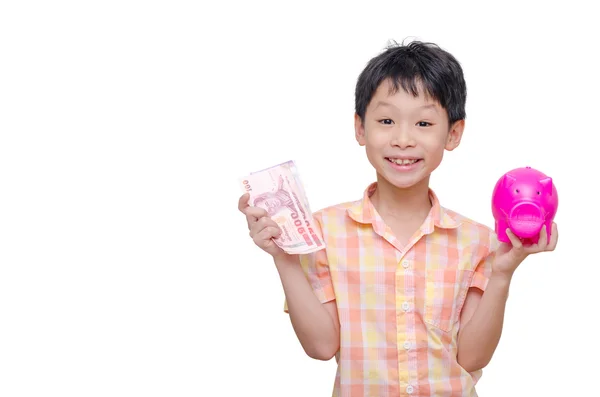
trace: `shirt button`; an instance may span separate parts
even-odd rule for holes
[[[409,262],[405,260],[405,261],[402,262],[402,267],[405,268],[405,269],[409,267]]]
[[[403,347],[407,350],[409,350],[411,346],[410,342],[406,341],[405,341],[403,345]]]
[[[406,391],[408,394],[412,394],[414,390],[412,386],[410,384],[408,387],[407,385]]]
[[[402,304],[402,308],[405,312],[409,310],[409,303],[407,302],[403,302]]]

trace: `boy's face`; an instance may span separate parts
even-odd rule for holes
[[[430,173],[440,165],[445,150],[453,150],[459,145],[464,127],[464,120],[458,121],[449,127],[447,112],[437,102],[430,99],[421,93],[417,98],[400,88],[395,94],[389,95],[392,86],[389,81],[384,81],[378,88],[367,108],[363,124],[357,114],[355,118],[355,126],[356,138],[360,145],[366,147],[367,157],[376,170],[379,176],[398,188],[410,188],[422,182],[428,185]]]

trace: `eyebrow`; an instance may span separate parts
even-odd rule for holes
[[[379,107],[387,107],[398,108],[392,104],[381,100],[377,102],[375,109]],[[419,106],[419,110],[429,110],[429,109],[433,110],[437,112],[437,106],[434,104],[427,104],[429,105],[424,105],[420,107]]]

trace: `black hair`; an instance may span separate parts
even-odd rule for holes
[[[355,110],[364,124],[366,110],[375,92],[382,82],[389,79],[393,85],[390,94],[396,93],[401,86],[407,93],[418,96],[420,88],[431,98],[439,103],[447,112],[450,125],[457,121],[466,118],[465,106],[467,91],[462,69],[455,57],[435,44],[418,41],[414,41],[406,45],[393,42],[379,55],[371,59],[359,76],[355,91]]]

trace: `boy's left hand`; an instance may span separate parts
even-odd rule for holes
[[[496,253],[496,257],[493,266],[493,272],[511,276],[516,269],[525,258],[531,254],[542,252],[553,251],[557,245],[558,235],[557,225],[553,221],[550,241],[549,242],[545,224],[541,229],[538,244],[524,245],[518,237],[514,235],[510,229],[507,229],[507,234],[512,244],[505,243],[501,243]]]

